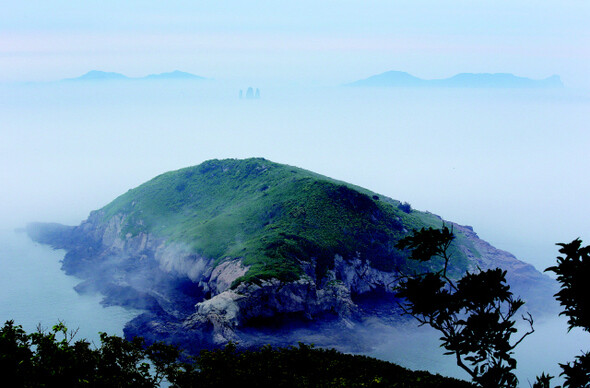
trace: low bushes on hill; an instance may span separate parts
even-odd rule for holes
[[[93,347],[85,340],[74,340],[75,333],[70,332],[62,323],[55,325],[49,332],[39,331],[29,334],[12,321],[7,321],[0,331],[0,371],[5,381],[12,381],[13,386],[22,387],[158,387],[165,379],[174,387],[313,387],[473,387],[470,383],[421,371],[412,371],[391,363],[363,356],[343,354],[335,350],[316,349],[311,345],[300,344],[296,347],[276,348],[267,346],[254,350],[239,351],[235,344],[230,343],[223,349],[202,352],[196,357],[183,357],[177,347],[156,343],[146,347],[142,339],[136,338],[131,341],[101,333],[101,346]]]

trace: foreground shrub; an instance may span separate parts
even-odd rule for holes
[[[40,330],[30,335],[12,321],[7,321],[0,331],[0,371],[6,381],[11,381],[14,387],[159,387],[165,379],[172,387],[304,387],[472,387],[470,383],[424,372],[411,371],[394,364],[363,356],[343,354],[335,350],[316,349],[312,346],[301,344],[297,347],[275,348],[267,346],[254,350],[239,351],[233,342],[221,349],[202,351],[198,356],[190,357],[182,354],[176,347],[160,343],[147,346],[141,338],[136,338],[131,341],[101,333],[101,346],[94,348],[85,340],[74,341],[75,332],[71,332],[61,323],[55,326],[48,332]]]

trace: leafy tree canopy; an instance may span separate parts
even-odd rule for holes
[[[582,247],[581,239],[577,239],[568,244],[562,243],[556,244],[562,247],[559,251],[562,255],[557,258],[557,265],[547,268],[546,271],[554,272],[557,276],[557,280],[560,284],[560,290],[555,296],[565,310],[559,314],[567,317],[570,330],[575,327],[579,327],[590,333],[590,246]],[[585,352],[573,361],[565,364],[560,364],[562,371],[561,375],[565,377],[564,387],[573,388],[590,387],[590,352]]]
[[[444,261],[444,267],[439,271],[404,276],[397,287],[397,295],[406,301],[401,304],[404,312],[414,317],[423,325],[427,324],[442,333],[441,345],[448,351],[444,354],[456,356],[457,365],[469,374],[474,382],[484,387],[515,387],[518,381],[513,371],[516,367],[516,361],[512,356],[514,348],[527,336],[534,332],[532,316],[523,317],[530,325],[530,329],[516,341],[511,342],[511,336],[517,332],[514,317],[524,302],[518,298],[514,298],[506,281],[506,272],[498,268],[466,274],[456,282],[447,277],[447,270],[451,257],[448,252],[454,238],[453,231],[444,225],[441,229],[424,228],[400,240],[396,247],[403,249],[412,249],[411,258],[415,260],[427,261],[435,257],[441,257]]]

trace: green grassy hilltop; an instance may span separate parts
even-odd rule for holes
[[[229,258],[240,258],[251,268],[239,281],[255,281],[259,279],[277,278],[286,281],[296,280],[303,274],[299,262],[317,258],[316,276],[320,277],[332,266],[335,253],[346,258],[359,257],[370,261],[371,266],[386,271],[418,265],[406,261],[407,253],[397,250],[393,245],[409,231],[426,226],[441,227],[441,220],[433,214],[400,208],[399,202],[376,194],[364,189],[295,167],[274,163],[261,158],[240,160],[210,160],[199,165],[162,174],[117,198],[97,213],[103,223],[117,215],[123,216],[122,237],[132,237],[142,233],[149,233],[172,242],[187,244],[193,252],[214,260],[216,265]],[[462,254],[456,251],[456,270],[462,271]]]

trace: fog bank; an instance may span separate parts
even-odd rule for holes
[[[590,184],[583,176],[590,161],[586,149],[590,141],[586,121],[590,100],[588,94],[566,90],[441,90],[283,87],[268,85],[231,84],[215,82],[133,82],[20,84],[0,85],[0,113],[3,117],[0,178],[4,184],[0,200],[3,223],[20,227],[30,221],[53,221],[75,224],[119,195],[163,172],[197,164],[212,158],[241,158],[261,156],[280,163],[292,164],[365,187],[462,224],[472,225],[482,238],[541,269],[553,264],[558,249],[553,244],[587,236]],[[261,100],[238,99],[240,89],[260,87]]]

